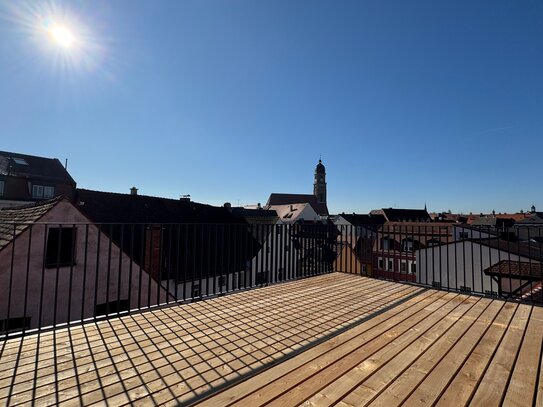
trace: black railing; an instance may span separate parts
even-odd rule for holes
[[[337,230],[333,225],[314,224],[292,225],[202,224],[146,224],[35,223],[31,224],[0,224],[0,333],[3,337],[25,334],[51,328],[125,314],[144,309],[180,302],[193,301],[259,286],[331,272],[336,258]]]
[[[116,316],[164,305],[198,300],[256,287],[337,271],[409,283],[446,290],[543,304],[543,227],[513,227],[509,228],[477,227],[458,224],[401,222],[382,225],[335,225],[330,222],[286,225],[257,224],[136,224],[46,223],[0,224],[0,337],[7,337]]]
[[[473,226],[461,224],[397,222],[383,225],[338,225],[338,255],[334,270],[417,284],[445,290],[538,303],[543,303],[542,287],[543,277],[543,226],[494,227],[488,226]]]

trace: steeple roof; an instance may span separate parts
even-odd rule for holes
[[[319,159],[319,162],[316,167],[316,173],[319,174],[325,174],[325,167],[322,163],[322,161],[323,160]]]

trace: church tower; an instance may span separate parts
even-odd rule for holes
[[[314,184],[314,195],[319,203],[324,203],[325,205],[327,200],[326,185],[326,176],[325,167],[319,158],[319,162],[315,169]]]

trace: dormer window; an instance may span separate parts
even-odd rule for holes
[[[37,199],[49,199],[54,197],[54,187],[50,186],[37,185],[33,185],[32,188],[32,198]]]

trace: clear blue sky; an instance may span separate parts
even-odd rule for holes
[[[527,210],[532,204],[543,210],[542,166],[543,136],[543,1],[495,1],[190,1],[51,1],[46,3],[0,0],[0,149],[69,160],[69,170],[80,187],[126,193],[133,184],[144,194],[172,197],[190,193],[194,200],[213,204],[265,202],[271,192],[312,193],[313,169],[321,153],[327,172],[329,206],[332,212],[362,212],[381,207],[422,207],[426,201],[428,209],[478,212]],[[41,13],[69,24],[78,42],[69,51],[59,50],[37,25]]]

